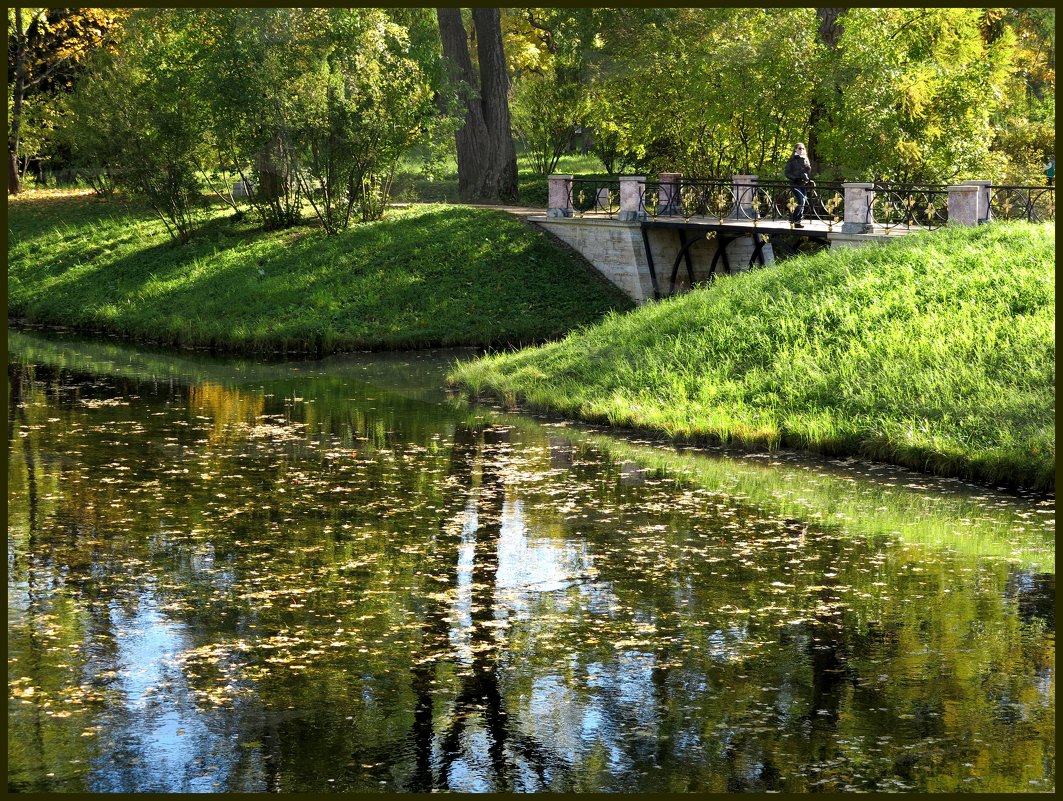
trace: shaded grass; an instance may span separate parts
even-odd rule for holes
[[[795,258],[770,269],[721,279],[712,286],[623,315],[616,314],[559,342],[513,354],[500,354],[458,366],[449,378],[471,390],[594,421],[653,430],[681,439],[705,439],[756,448],[790,446],[837,455],[861,455],[934,473],[1047,491],[1054,487],[1054,226],[1016,223],[911,235],[893,243]]]
[[[592,270],[579,256],[552,243],[541,232],[503,212],[459,207],[421,206],[393,212],[382,222],[356,227],[333,238],[310,226],[266,233],[216,212],[186,246],[171,244],[160,223],[146,209],[96,202],[86,194],[30,193],[9,204],[9,314],[29,320],[117,333],[171,345],[251,351],[271,350],[329,352],[346,349],[406,348],[457,345],[516,345],[546,340],[598,319],[610,309],[630,308],[631,302]]]

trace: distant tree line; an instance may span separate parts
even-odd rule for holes
[[[104,195],[119,186],[150,201],[178,239],[186,239],[198,219],[204,189],[212,189],[240,214],[251,212],[268,228],[295,224],[308,207],[330,233],[383,215],[398,159],[415,153],[430,174],[440,174],[448,157],[456,158],[460,194],[465,199],[514,200],[517,196],[516,141],[535,171],[548,175],[576,145],[597,156],[607,174],[676,171],[705,178],[747,173],[777,178],[794,141],[805,141],[818,178],[942,182],[974,178],[1021,183],[1041,180],[1041,166],[1054,151],[1054,10],[1037,8],[823,8],[667,8],[355,9],[9,9],[8,100],[9,192],[17,192],[33,165],[78,169]]]

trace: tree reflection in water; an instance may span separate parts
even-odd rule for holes
[[[432,769],[436,733],[433,718],[434,702],[432,688],[436,671],[434,656],[449,646],[448,608],[442,599],[425,611],[423,629],[425,647],[411,675],[416,698],[412,736],[416,764],[408,790],[415,792],[453,789],[459,764],[484,770],[487,775],[475,777],[489,782],[490,790],[503,791],[545,789],[563,763],[537,740],[513,727],[499,683],[505,644],[497,636],[496,596],[498,588],[499,554],[505,498],[504,449],[510,442],[510,429],[496,427],[457,426],[449,473],[456,486],[476,495],[469,603],[465,612],[469,621],[469,664],[464,666],[458,690],[443,719],[446,725],[439,738],[438,771]],[[457,586],[461,538],[445,532],[437,543],[437,553],[454,555],[446,574],[446,586]],[[469,724],[479,718],[489,741],[487,748],[488,765],[480,764]],[[538,780],[538,788],[520,786],[521,765],[531,769]],[[474,490],[474,463],[480,451],[480,481],[478,491]]]

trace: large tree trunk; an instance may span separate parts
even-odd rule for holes
[[[459,88],[459,101],[464,110],[464,121],[456,134],[459,195],[465,199],[479,197],[484,187],[485,158],[489,150],[489,138],[479,99],[479,87],[468,49],[467,37],[460,10],[456,8],[436,8],[444,56],[448,64],[451,78]]]
[[[499,8],[477,8],[472,10],[477,39],[477,48],[481,80],[481,90],[483,115],[489,135],[490,155],[485,177],[485,188],[491,197],[503,200],[515,200],[518,194],[516,156],[508,105],[509,80],[504,56]]]
[[[823,95],[825,88],[813,96],[809,117],[809,129],[807,147],[807,155],[811,163],[813,175],[819,172],[822,166],[818,145],[817,130],[827,116]],[[817,37],[832,53],[837,50],[842,32],[842,25],[839,18],[845,9],[838,7],[816,8],[818,24]],[[841,90],[831,78],[830,88],[835,94]]]
[[[500,26],[500,13],[498,9],[473,9],[473,17],[476,28],[480,76],[479,81],[471,61],[466,33],[459,8],[437,8],[437,15],[444,55],[449,64],[451,77],[459,87],[464,123],[456,134],[459,194],[465,200],[513,200],[517,194],[515,147],[513,143],[508,106],[508,76],[506,72]]]

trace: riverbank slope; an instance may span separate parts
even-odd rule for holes
[[[535,408],[614,425],[659,431],[678,439],[718,441],[754,448],[789,446],[835,455],[859,455],[939,474],[1046,491],[1055,488],[1054,224],[1001,223],[972,229],[951,229],[912,235],[880,246],[823,252],[721,280],[682,296],[605,319],[558,342],[459,364],[448,378],[474,395],[487,394]]]
[[[359,349],[391,349],[470,345],[517,345],[544,341],[601,318],[610,309],[629,309],[633,304],[579,257],[528,225],[498,210],[443,205],[414,206],[390,212],[386,219],[330,237],[311,225],[265,233],[218,210],[186,246],[170,243],[161,222],[145,208],[97,200],[89,193],[40,191],[9,199],[8,312],[12,318],[117,334],[176,347],[207,347],[231,351],[309,351],[319,353]]]

